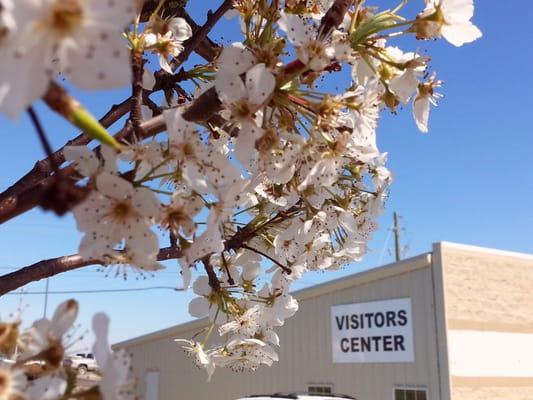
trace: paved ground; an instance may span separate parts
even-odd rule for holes
[[[86,374],[82,375],[78,375],[77,380],[78,384],[81,389],[87,389],[95,385],[100,380],[100,376],[97,374],[93,372],[87,372]]]

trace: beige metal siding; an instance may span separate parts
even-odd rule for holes
[[[398,267],[403,273],[374,280],[368,279],[362,283],[333,290],[326,286],[313,290],[301,292],[300,311],[279,330],[281,342],[280,361],[271,368],[262,368],[255,373],[235,374],[229,371],[217,370],[211,383],[206,383],[206,372],[196,369],[172,341],[172,337],[190,338],[197,330],[171,335],[173,331],[125,344],[133,354],[141,394],[145,371],[160,370],[160,398],[164,400],[171,399],[204,400],[214,398],[218,400],[228,400],[251,394],[305,390],[308,384],[332,383],[334,392],[350,394],[361,400],[391,400],[394,385],[418,385],[428,387],[431,400],[439,400],[438,392],[437,349],[436,345],[432,274],[426,255],[425,267],[410,268],[405,262]],[[413,323],[415,350],[415,363],[332,364],[330,329],[330,306],[335,305],[397,298],[410,297],[412,301]]]
[[[448,330],[485,331],[516,333],[533,333],[533,313],[531,309],[533,302],[533,256],[523,255],[459,245],[443,243],[440,247],[444,273],[446,320]],[[533,378],[509,377],[455,377],[453,369],[451,373],[452,389],[452,399],[457,400],[467,400],[490,399],[529,400],[533,399]]]

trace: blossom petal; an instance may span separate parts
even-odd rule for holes
[[[117,200],[122,200],[133,195],[134,191],[133,185],[129,182],[124,179],[112,174],[104,172],[98,175],[96,179],[96,184],[98,191],[110,198]]]
[[[94,334],[96,339],[92,349],[96,361],[98,365],[102,368],[107,364],[110,352],[108,340],[109,324],[110,318],[104,313],[96,313],[92,319],[92,326]]]
[[[66,56],[65,66],[67,69],[63,71],[75,84],[84,89],[89,89],[93,90],[98,89],[115,88],[128,85],[131,81],[130,52],[123,41],[121,32],[116,30],[111,31],[89,30],[83,34],[87,37],[87,42],[78,44],[70,49]],[[89,38],[97,38],[89,41]]]
[[[79,308],[78,304],[75,300],[71,299],[61,303],[56,309],[52,318],[52,324],[56,338],[62,337],[66,332],[73,324],[77,317]]]
[[[250,103],[258,105],[262,105],[271,95],[276,85],[276,81],[273,75],[265,65],[261,63],[255,66],[246,73],[246,86],[248,94],[248,98]]]
[[[63,152],[66,160],[74,162],[75,167],[78,172],[84,176],[88,177],[96,173],[100,163],[93,151],[85,146],[65,146]]]
[[[215,87],[219,97],[222,102],[226,104],[232,104],[247,97],[247,93],[246,88],[243,82],[239,76],[232,71],[219,71],[216,76],[215,83]]]
[[[428,132],[428,124],[430,109],[430,105],[429,98],[424,97],[414,99],[413,108],[413,113],[417,127],[421,132],[426,133]]]
[[[282,11],[278,23],[279,28],[285,32],[289,41],[295,46],[300,46],[310,40],[312,34],[310,29],[298,15],[288,14]]]
[[[38,379],[31,382],[26,390],[26,395],[28,399],[33,400],[56,400],[62,397],[67,387],[67,382],[63,379],[56,376],[51,377],[47,376]]]
[[[444,25],[441,29],[442,36],[449,42],[455,46],[459,47],[466,43],[472,42],[482,37],[482,32],[475,25],[468,21],[466,22],[457,24],[449,25]]]
[[[173,18],[169,21],[168,25],[168,29],[172,32],[173,39],[183,42],[188,39],[192,36],[192,30],[190,26],[186,21],[186,20],[180,17],[176,17],[178,18]]]
[[[218,65],[221,70],[231,71],[236,74],[239,75],[249,70],[256,62],[255,56],[241,43],[237,42],[228,47],[225,47],[222,52],[217,61]]]
[[[43,60],[45,60],[48,54],[48,50],[47,46],[37,46],[30,49],[22,50],[13,47],[9,47],[0,52],[0,78],[0,111],[13,120],[18,118],[21,113],[31,104],[45,93],[50,81],[53,71],[47,70],[43,65]]]
[[[392,79],[389,85],[389,87],[395,95],[399,98],[402,103],[406,104],[418,86],[419,82],[417,78],[416,73],[413,69],[407,69],[403,74],[399,76]]]
[[[208,300],[203,297],[198,297],[193,299],[192,299],[190,303],[189,304],[189,314],[194,317],[198,318],[202,318],[207,316],[209,313],[210,305],[211,305],[208,301]]]
[[[139,215],[146,218],[154,219],[158,217],[160,213],[161,209],[161,204],[157,197],[151,190],[147,188],[142,187],[140,188],[136,188],[132,197],[132,206]]]
[[[195,125],[182,117],[183,111],[183,107],[163,111],[163,115],[167,128],[170,143],[176,145],[180,144],[184,142],[186,137],[195,131]]]

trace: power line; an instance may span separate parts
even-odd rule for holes
[[[379,260],[377,265],[380,266],[382,265],[383,257],[386,250],[387,250],[387,246],[389,242],[390,238],[394,228],[393,229],[393,225],[391,225],[388,230],[388,232],[383,246],[380,255]]]
[[[43,295],[47,293],[50,294],[83,294],[102,293],[125,292],[147,291],[150,290],[163,290],[182,291],[185,289],[167,286],[155,286],[153,287],[136,288],[118,289],[104,289],[82,290],[49,291],[48,292],[42,291],[24,291],[10,292],[6,294],[11,295]]]

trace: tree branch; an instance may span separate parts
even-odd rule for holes
[[[100,260],[90,259],[83,259],[80,255],[76,254],[51,259],[43,260],[8,274],[0,276],[0,296],[19,288],[29,283],[51,277],[58,274],[80,268],[92,265],[105,265],[106,263]],[[182,257],[181,249],[174,247],[161,248],[156,259],[159,261],[163,261]]]
[[[171,63],[173,69],[176,70],[184,61],[188,59],[191,53],[196,50],[201,43],[206,39],[207,35],[224,14],[233,7],[233,0],[225,0],[214,13],[209,11],[208,13],[206,22],[199,28],[195,30],[193,29],[193,36],[184,43],[184,49]]]
[[[106,263],[99,260],[87,260],[78,255],[71,255],[51,259],[43,260],[8,274],[0,276],[0,297],[8,292],[19,288],[29,283],[53,276],[60,273],[87,266],[94,265],[102,265]],[[235,233],[225,241],[225,251],[232,250],[236,251],[242,248],[247,248],[258,253],[258,251],[249,247],[247,243],[272,224],[281,222],[290,216],[300,211],[300,204],[292,206],[289,210],[279,212],[273,217],[259,226],[254,228],[250,226],[246,226]],[[179,247],[172,246],[164,248],[161,248],[156,259],[160,261],[180,258],[184,255]],[[209,275],[215,271],[210,271],[209,254],[201,259]],[[210,284],[216,285],[217,280],[215,276],[210,276]],[[263,253],[259,253],[273,261],[270,257]],[[282,268],[289,274],[287,267]]]
[[[160,9],[159,16],[163,18],[176,17],[183,17],[191,27],[194,34],[201,28],[189,15],[184,8],[183,2],[175,1],[167,1]],[[206,36],[195,46],[194,51],[206,60],[210,62],[217,57],[220,49],[218,45]],[[150,17],[159,5],[159,0],[146,0],[141,13],[141,22],[147,22]]]
[[[24,192],[36,195],[49,186],[50,182],[45,182],[53,173],[52,164],[60,165],[65,161],[63,151],[65,146],[87,145],[92,139],[83,133],[67,142],[64,146],[53,153],[51,158],[45,158],[36,162],[32,169],[16,182],[0,194],[0,224],[13,217],[7,217],[11,212],[20,207],[20,211],[15,216],[32,208],[31,202],[27,202],[27,196],[20,200],[19,196]],[[218,46],[206,37],[214,25],[231,6],[231,1],[226,0],[217,11],[209,16],[205,25],[200,28],[187,13],[182,6],[173,2],[167,2],[161,11],[166,16],[172,15],[184,17],[192,28],[195,35],[187,42],[184,54],[190,55],[192,51],[196,51],[208,61],[212,61],[219,53]],[[125,115],[131,110],[131,97],[118,104],[114,105],[99,121],[106,128],[112,125]],[[142,13],[141,21],[145,22],[158,5],[158,1],[150,0],[145,2]]]
[[[0,198],[0,224],[5,222],[37,206],[42,205],[47,191],[51,189],[56,182],[55,175],[50,175],[32,185],[22,192]],[[144,138],[152,136],[165,130],[166,126],[162,115],[158,116],[143,122],[140,126],[140,137]],[[133,131],[132,127],[129,124],[115,135],[116,140],[131,138]],[[75,174],[75,170],[71,165],[60,170],[64,177],[73,177]]]
[[[75,138],[69,141],[61,148],[54,152],[50,158],[47,157],[41,160],[37,161],[33,168],[25,175],[10,187],[0,194],[0,211],[3,205],[15,196],[29,189],[50,176],[53,171],[52,164],[61,165],[65,160],[63,152],[65,146],[87,145],[92,139],[83,133],[82,133]],[[106,128],[112,125],[129,112],[131,99],[129,98],[120,103],[113,105],[111,109],[98,121]]]
[[[209,285],[212,289],[215,292],[220,290],[220,282],[210,262],[210,254],[202,258],[201,260],[204,266],[204,268],[208,277],[208,281]]]
[[[322,18],[321,23],[319,29],[319,38],[325,38],[329,37],[332,31],[336,28],[340,26],[343,21],[344,17],[348,10],[351,5],[353,4],[354,0],[335,0],[334,2]]]
[[[140,129],[140,125],[142,118],[142,114],[141,107],[143,103],[143,83],[144,61],[142,56],[142,52],[135,48],[131,52],[132,87],[131,106],[129,120],[132,124],[135,136],[139,137]]]

